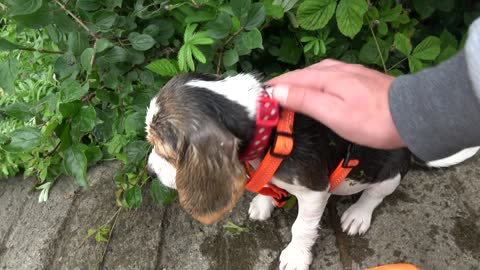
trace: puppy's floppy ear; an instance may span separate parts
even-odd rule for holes
[[[226,129],[218,126],[212,123],[204,125],[190,135],[182,150],[178,161],[176,181],[180,202],[184,209],[192,215],[197,220],[205,224],[209,224],[213,223],[221,218],[232,209],[242,195],[246,181],[245,167],[239,162],[237,150],[238,139]]]

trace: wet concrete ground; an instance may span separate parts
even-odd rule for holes
[[[290,228],[296,217],[296,207],[289,209],[276,209],[267,222],[249,221],[248,216],[248,206],[253,194],[246,194],[232,213],[224,221],[212,226],[201,225],[183,212],[177,202],[167,207],[154,205],[147,195],[141,208],[135,211],[119,210],[115,203],[115,188],[113,175],[119,167],[118,163],[111,162],[99,165],[89,170],[89,179],[93,186],[88,190],[79,189],[70,178],[62,179],[54,188],[47,203],[37,203],[38,193],[29,192],[33,181],[15,178],[0,182],[0,269],[208,269],[231,270],[278,269],[278,257],[291,238]],[[371,228],[365,235],[352,237],[341,232],[339,225],[341,213],[359,196],[332,197],[321,221],[320,235],[314,248],[315,257],[311,269],[362,269],[388,263],[403,262],[413,263],[425,269],[480,269],[480,158],[475,158],[455,168],[432,170],[417,169],[410,172],[395,192],[384,201],[374,214]],[[109,243],[98,243],[92,238],[86,239],[88,229],[96,229],[110,220],[116,224]],[[224,227],[228,220],[248,230],[240,233],[230,233]]]

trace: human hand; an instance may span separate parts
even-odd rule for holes
[[[393,122],[389,107],[388,91],[394,77],[376,71],[356,64],[348,64],[335,60],[327,59],[306,68],[286,73],[265,83],[273,87],[273,97],[283,106],[311,117],[319,121],[347,140],[358,144],[381,149],[391,149],[405,146]]]

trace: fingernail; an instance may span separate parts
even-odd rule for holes
[[[275,99],[282,105],[284,105],[287,101],[287,100],[289,89],[287,86],[283,85],[277,85],[273,87],[273,92],[272,94],[274,99]]]

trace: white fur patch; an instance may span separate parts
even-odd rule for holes
[[[149,128],[154,116],[158,113],[159,109],[160,109],[157,103],[156,104],[157,96],[153,97],[148,108],[147,107],[146,122],[146,130],[148,134],[148,128]]]
[[[341,218],[342,230],[348,234],[348,235],[363,234],[369,229],[373,212],[376,207],[382,202],[384,198],[392,193],[399,185],[401,178],[400,174],[398,174],[394,177],[378,183],[370,184],[368,188],[363,193],[356,203],[350,206],[344,213]]]
[[[164,159],[153,150],[152,151],[149,156],[148,161],[148,165],[155,173],[157,177],[161,182],[164,185],[172,189],[176,189],[176,170],[168,161]]]
[[[427,162],[427,166],[432,167],[447,167],[451,166],[456,165],[470,158],[476,154],[479,151],[480,147],[470,147],[472,148],[467,148],[460,151],[448,157],[441,159],[433,161]]]
[[[251,119],[255,119],[256,113],[257,99],[261,92],[261,84],[252,74],[237,74],[239,75],[231,76],[219,81],[210,81],[194,80],[190,81],[185,85],[204,88],[212,91],[223,96],[228,99],[245,107]]]
[[[250,219],[263,221],[268,219],[271,215],[272,212],[274,208],[274,204],[271,197],[259,194],[254,197],[254,198],[250,204],[249,211],[248,211]]]
[[[296,270],[303,269],[307,270],[312,261],[312,255],[311,250],[317,239],[320,220],[322,216],[330,194],[326,191],[321,192],[311,190],[302,186],[289,184],[279,180],[274,177],[271,182],[277,186],[286,190],[297,197],[298,207],[298,215],[292,227],[292,239],[288,246],[282,252],[280,258],[280,270]],[[293,182],[298,184],[298,181]]]

